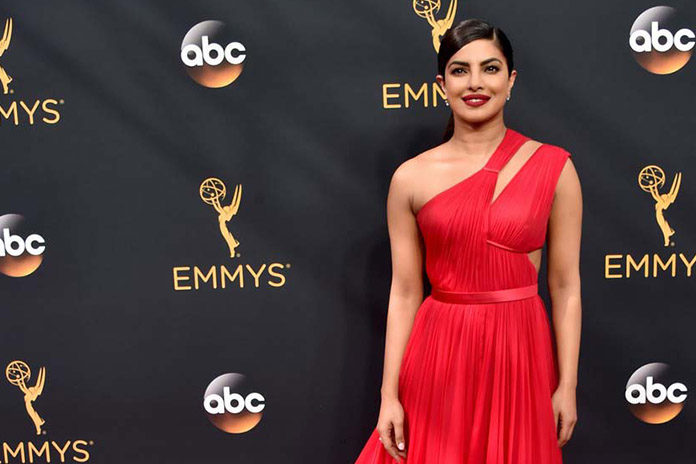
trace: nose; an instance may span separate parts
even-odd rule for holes
[[[469,77],[468,88],[473,91],[479,91],[482,87],[482,80],[481,75],[479,71],[474,69],[469,73]]]

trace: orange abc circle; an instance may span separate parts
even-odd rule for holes
[[[42,263],[46,245],[44,238],[29,226],[22,215],[16,214],[5,214],[0,217],[0,273],[13,277],[25,277],[36,271]]]
[[[224,87],[232,83],[241,75],[246,57],[246,47],[241,43],[228,34],[226,26],[223,22],[214,20],[206,20],[195,25],[187,33],[182,41],[180,58],[189,76],[200,85],[211,88],[219,88]]]
[[[235,434],[244,433],[256,427],[261,420],[266,405],[264,396],[252,387],[246,376],[236,373],[227,373],[217,377],[209,384],[204,394],[203,403],[204,410],[210,422],[222,431]]]
[[[649,9],[640,14],[634,22],[630,31],[629,44],[636,62],[649,72],[662,75],[673,73],[683,68],[689,61],[692,55],[696,39],[696,33],[685,24],[677,13],[676,9],[666,6],[658,6]]]
[[[634,416],[645,423],[654,424],[659,424],[667,422],[673,419],[682,411],[688,392],[687,386],[676,378],[668,364],[657,362],[643,365],[633,373],[626,384],[625,396],[629,409]]]

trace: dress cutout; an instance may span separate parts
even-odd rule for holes
[[[529,138],[507,127],[503,140],[483,168],[428,200],[415,217],[424,240],[426,272],[433,290],[419,307],[403,357],[399,375],[399,397],[405,413],[406,464],[561,464],[562,454],[557,442],[551,398],[558,384],[557,361],[550,324],[544,303],[537,292],[538,274],[527,253],[543,247],[556,184],[569,153],[556,145],[541,144],[492,202],[498,173]],[[354,464],[392,464],[396,461],[385,451],[375,427]]]

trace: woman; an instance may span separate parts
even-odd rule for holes
[[[387,204],[393,275],[388,312],[381,406],[378,423],[355,464],[379,464],[405,461],[409,464],[561,464],[561,447],[570,439],[576,420],[576,391],[581,322],[579,263],[582,211],[581,187],[569,153],[558,146],[536,142],[504,125],[503,111],[516,79],[511,46],[503,31],[483,21],[471,18],[446,31],[438,51],[438,80],[452,112],[444,143],[403,163],[393,174]],[[548,230],[548,280],[556,342],[555,348],[544,303],[537,293],[538,270]],[[433,292],[423,301],[423,258]]]

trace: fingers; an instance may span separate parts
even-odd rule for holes
[[[569,429],[568,434],[565,442],[564,443],[564,444],[569,441],[572,435],[574,428],[574,424],[569,427]]]
[[[389,455],[393,458],[398,460],[398,456],[392,442],[390,435],[391,435],[390,430],[380,430],[379,432],[380,438],[379,438],[383,446]]]
[[[564,429],[561,440],[559,446],[560,447],[564,446],[570,439],[571,438],[574,427],[573,425],[569,425],[564,428]]]
[[[384,447],[388,454],[398,462],[401,463],[401,458],[405,458],[405,452],[403,452],[398,449],[392,434],[392,430],[393,424],[389,424],[391,425],[386,428],[380,429],[378,431],[380,436],[379,439]]]
[[[405,458],[406,452],[405,442],[403,428],[404,430],[404,424],[403,420],[398,420],[394,422],[394,428],[395,442],[400,456]]]
[[[563,447],[569,440],[572,435],[573,430],[575,425],[577,421],[577,417],[573,417],[567,418],[561,417],[561,430],[558,439],[558,446]]]

